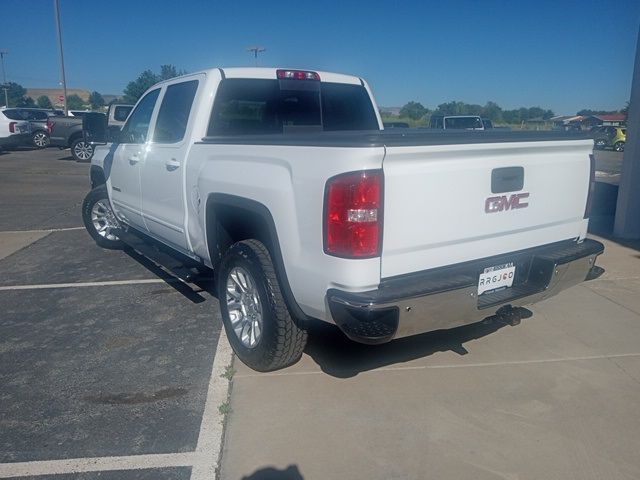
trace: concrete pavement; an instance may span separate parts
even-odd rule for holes
[[[312,336],[304,357],[296,366],[270,374],[256,374],[237,361],[220,478],[226,479],[265,478],[316,480],[332,478],[393,479],[630,479],[640,478],[640,414],[640,251],[605,240],[606,251],[598,263],[608,271],[601,279],[569,289],[557,297],[531,307],[534,315],[515,328],[498,324],[481,324],[409,338],[376,348],[352,344],[333,328],[319,328]]]

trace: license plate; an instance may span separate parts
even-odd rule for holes
[[[512,286],[515,275],[516,266],[511,263],[485,268],[483,272],[480,274],[478,284],[478,296],[488,291],[493,291],[502,288],[507,288]]]

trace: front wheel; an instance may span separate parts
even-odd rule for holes
[[[618,152],[624,152],[625,142],[621,141],[619,141],[614,144],[614,150]]]
[[[99,246],[110,249],[121,249],[124,245],[117,235],[117,230],[121,227],[111,207],[105,184],[95,188],[88,193],[83,202],[82,209],[82,216],[85,227],[90,235]]]
[[[85,142],[83,138],[78,138],[71,143],[71,153],[74,159],[79,162],[86,162],[91,161],[94,151],[93,147],[89,144]]]
[[[269,251],[259,240],[246,240],[234,244],[228,251],[222,260],[218,272],[218,296],[223,323],[230,343],[234,351],[243,363],[257,371],[272,371],[291,365],[299,360],[306,344],[307,332],[299,327],[291,316],[281,292]]]

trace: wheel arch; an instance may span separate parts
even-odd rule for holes
[[[207,198],[205,214],[205,231],[207,248],[214,269],[230,246],[239,241],[255,238],[263,243],[270,253],[283,296],[292,315],[299,322],[306,322],[308,318],[296,301],[289,283],[275,223],[269,209],[263,204],[257,201],[233,195],[220,193],[212,193]]]
[[[93,189],[99,186],[106,184],[106,177],[104,171],[100,166],[92,165],[90,169],[90,174],[91,188]]]

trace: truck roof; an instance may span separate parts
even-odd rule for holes
[[[227,78],[273,79],[277,79],[276,70],[298,70],[308,72],[314,72],[318,74],[321,82],[326,82],[352,84],[360,85],[364,83],[362,79],[356,76],[305,68],[306,69],[282,67],[220,67],[203,70],[186,75],[187,76],[199,73],[210,74],[216,72],[221,72]]]

